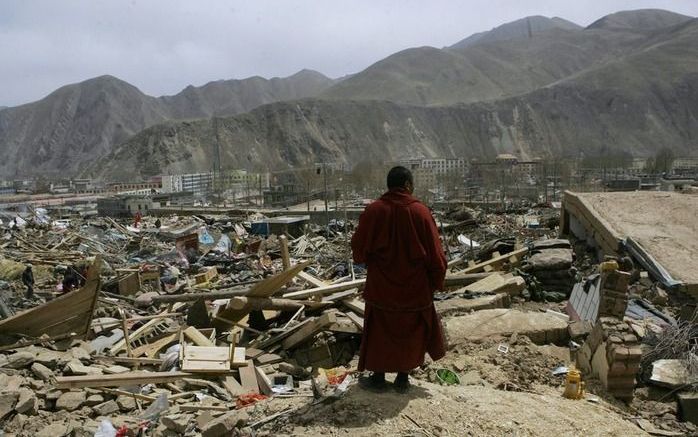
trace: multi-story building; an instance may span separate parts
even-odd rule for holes
[[[463,174],[466,169],[466,161],[462,158],[431,158],[427,159],[421,159],[420,168],[432,169],[434,173],[439,174],[458,173]]]
[[[184,191],[193,193],[197,197],[202,197],[206,195],[212,190],[214,182],[214,172],[208,172],[206,173],[199,173],[175,175],[166,175],[162,176],[162,191],[167,193],[172,192],[179,192]]]

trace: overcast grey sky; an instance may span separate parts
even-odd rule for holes
[[[200,85],[213,80],[239,78],[257,75],[266,77],[287,76],[303,68],[310,68],[332,77],[354,73],[395,52],[406,48],[426,45],[441,47],[452,44],[469,35],[530,15],[558,16],[585,26],[606,14],[627,9],[660,8],[698,17],[698,0],[427,0],[292,0],[246,0],[0,0],[0,105],[11,106],[39,99],[60,86],[108,73],[134,84],[150,95],[175,94],[189,84]]]

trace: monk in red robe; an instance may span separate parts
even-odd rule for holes
[[[445,355],[445,342],[441,325],[433,304],[433,292],[443,288],[447,263],[442,249],[436,224],[428,208],[413,196],[413,179],[410,170],[398,166],[390,170],[387,179],[388,191],[379,199],[368,205],[360,217],[358,227],[352,239],[353,260],[358,263],[367,265],[367,277],[363,294],[366,305],[364,319],[364,328],[360,351],[359,371],[369,370],[373,372],[370,377],[362,377],[359,381],[363,387],[376,391],[386,389],[385,373],[398,372],[393,386],[401,393],[409,389],[408,375],[411,370],[423,364],[427,352],[434,361]]]

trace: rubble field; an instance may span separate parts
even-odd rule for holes
[[[3,436],[190,436],[271,435],[486,436],[593,435],[597,436],[698,435],[693,297],[664,287],[638,266],[612,257],[601,259],[582,242],[558,236],[560,209],[536,206],[492,213],[465,207],[435,213],[449,261],[446,288],[433,296],[447,336],[448,354],[436,363],[429,358],[411,374],[412,387],[407,393],[366,391],[357,384],[358,353],[363,326],[365,266],[352,264],[349,243],[356,223],[337,220],[322,226],[299,221],[269,220],[260,215],[227,216],[215,215],[144,217],[141,222],[107,217],[56,219],[47,211],[31,210],[0,226],[0,419]],[[33,294],[26,293],[27,265],[33,273]],[[583,384],[574,381],[578,370]]]

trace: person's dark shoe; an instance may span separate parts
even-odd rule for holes
[[[409,380],[408,374],[404,373],[399,373],[393,383],[393,388],[399,393],[405,393],[410,390],[411,384]]]
[[[387,384],[385,380],[385,373],[379,373],[375,372],[368,376],[360,376],[358,382],[361,387],[366,390],[378,393],[387,390]]]

